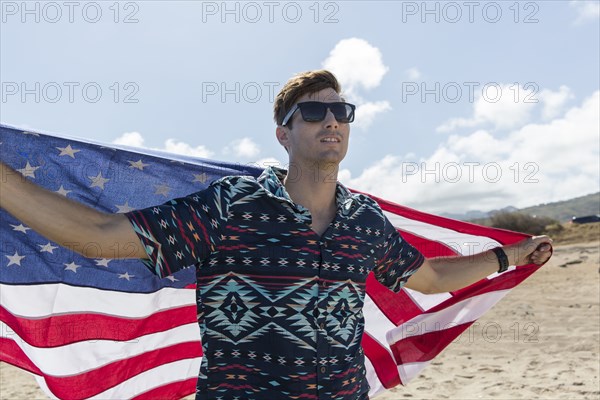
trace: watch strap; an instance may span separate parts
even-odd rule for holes
[[[495,254],[497,258],[499,263],[499,267],[498,272],[499,273],[505,272],[508,268],[509,267],[509,263],[508,258],[504,250],[500,247],[496,247],[491,249]]]

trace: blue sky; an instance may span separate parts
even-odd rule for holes
[[[107,142],[154,148],[241,163],[286,164],[286,153],[275,140],[272,116],[272,98],[290,76],[301,71],[326,67],[338,75],[348,99],[359,106],[351,132],[350,150],[342,165],[340,180],[349,186],[416,208],[435,213],[493,209],[510,205],[520,207],[566,199],[600,190],[599,64],[599,1],[413,2],[409,1],[261,2],[125,1],[71,2],[1,2],[0,74],[2,83],[1,120],[4,124]]]

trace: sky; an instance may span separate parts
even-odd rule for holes
[[[69,1],[1,1],[0,49],[1,123],[20,128],[246,164],[287,166],[286,152],[276,141],[272,107],[274,97],[290,77],[302,71],[327,68],[340,79],[346,100],[357,105],[356,119],[351,128],[350,150],[340,168],[339,179],[346,186],[430,213],[451,213],[528,206],[571,198],[600,191],[600,42],[600,1],[554,1],[245,1]]]

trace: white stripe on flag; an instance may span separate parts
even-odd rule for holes
[[[14,315],[29,318],[40,318],[55,315],[84,312],[110,315],[119,317],[134,318],[140,318],[149,316],[163,310],[184,306],[195,305],[195,290],[187,289],[164,288],[152,293],[131,293],[103,290],[87,287],[78,287],[62,284],[14,285],[0,284],[0,304]],[[53,299],[53,301],[44,301],[44,299]]]
[[[369,393],[369,397],[372,398],[376,396],[385,392],[386,390],[379,379],[371,362],[366,356],[365,359],[365,363],[366,375],[370,388]]]
[[[396,228],[411,232],[419,236],[438,242],[443,243],[457,252],[463,255],[471,255],[479,253],[500,245],[500,243],[488,237],[484,236],[472,235],[463,233],[450,229],[407,218],[385,211],[383,212]]]
[[[388,342],[386,338],[386,332],[397,327],[395,326],[377,306],[367,293],[365,296],[363,311],[365,322],[365,330],[370,336],[381,344],[389,353],[392,358],[394,357],[389,349]]]
[[[425,294],[405,287],[403,288],[413,301],[416,304],[424,311],[426,311],[435,306],[453,297],[450,293]]]
[[[192,323],[173,328],[168,330],[143,336],[127,342],[121,342],[110,340],[92,340],[74,343],[63,346],[50,348],[41,348],[29,345],[19,337],[7,339],[13,340],[40,370],[49,375],[64,376],[79,374],[103,366],[115,361],[129,358],[150,351],[181,343],[191,342],[201,340],[197,323]],[[9,329],[4,323],[0,321],[0,329],[4,330]]]
[[[466,323],[474,321],[480,317],[507,294],[511,290],[500,290],[486,293],[466,299],[450,306],[441,311],[421,314],[393,329],[388,331],[387,336],[389,343],[394,343],[403,339],[410,337],[451,328]]]
[[[200,367],[201,358],[195,358],[193,359],[187,359],[165,364],[144,372],[129,379],[110,389],[89,398],[98,400],[113,399],[128,399],[149,391],[155,388],[163,386],[170,383],[182,381],[192,378],[197,378]],[[47,395],[53,399],[58,399],[50,390],[42,376],[34,375],[41,388]]]

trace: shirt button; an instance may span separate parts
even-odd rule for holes
[[[320,323],[320,329],[324,330],[325,326],[324,323]]]
[[[326,366],[325,368],[324,366],[320,368],[321,373],[323,373],[323,375],[326,371]]]

